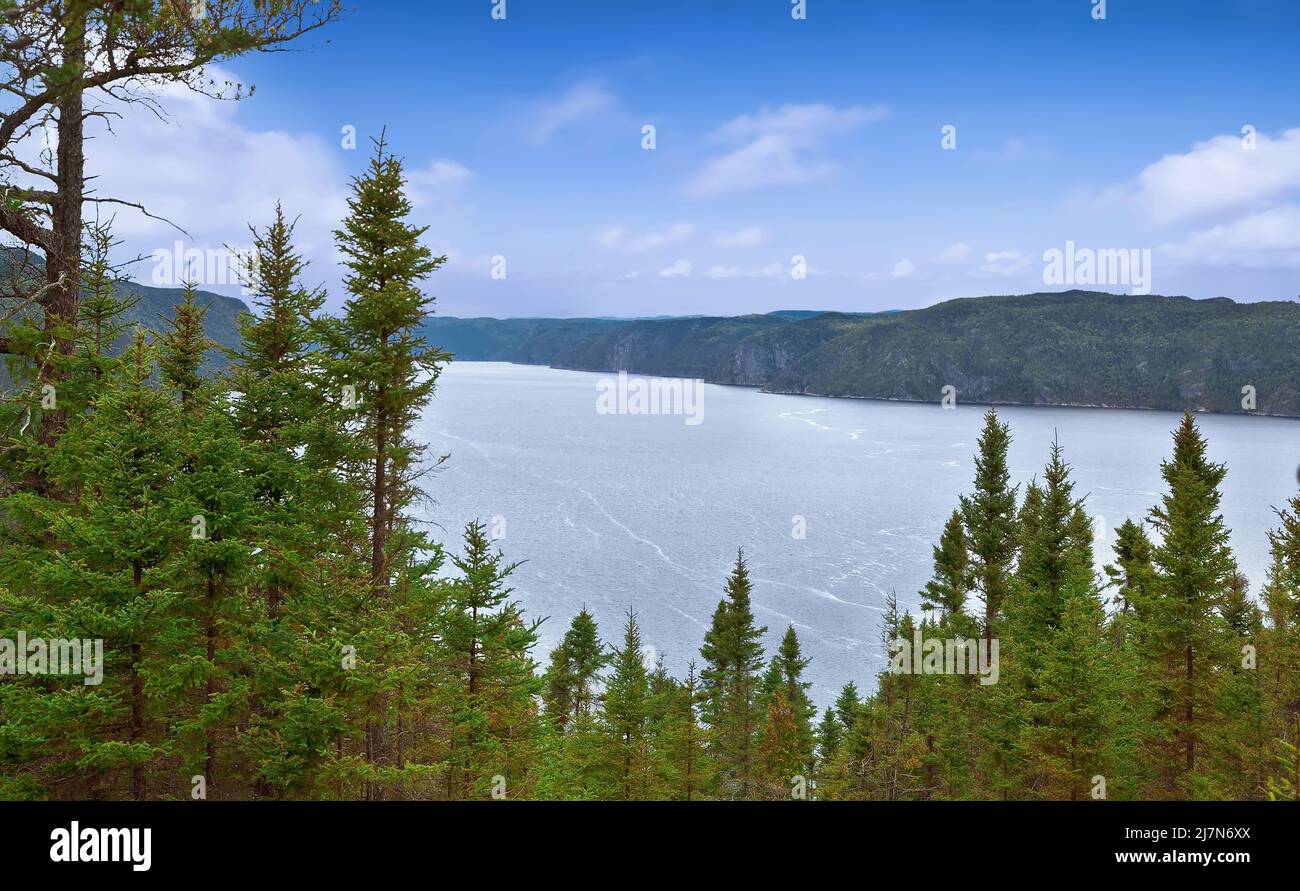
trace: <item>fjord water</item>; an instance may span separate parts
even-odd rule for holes
[[[879,631],[884,598],[891,589],[915,615],[942,525],[974,480],[973,454],[985,407],[920,404],[772,395],[749,389],[703,385],[701,424],[680,416],[598,414],[597,383],[611,376],[501,363],[455,362],[446,370],[419,430],[433,453],[450,455],[444,470],[428,479],[424,517],[437,524],[434,537],[456,548],[460,528],[474,517],[496,527],[508,561],[525,561],[514,577],[515,596],[531,616],[542,617],[540,662],[584,604],[596,617],[605,641],[619,643],[625,612],[637,610],[645,643],[680,677],[697,652],[740,545],[750,564],[756,619],[766,627],[769,655],[788,625],[794,625],[804,646],[814,701],[825,706],[848,679],[869,690],[884,660]],[[1098,567],[1110,560],[1115,528],[1127,518],[1142,519],[1165,491],[1159,465],[1169,455],[1177,413],[1010,406],[998,409],[1014,436],[1009,458],[1015,484],[1041,474],[1054,436],[1060,439],[1076,485],[1098,527]],[[1212,459],[1229,465],[1222,506],[1239,562],[1257,593],[1267,566],[1267,531],[1275,522],[1273,511],[1296,492],[1300,420],[1203,414],[1198,417]],[[795,538],[796,517],[805,518],[806,537]]]

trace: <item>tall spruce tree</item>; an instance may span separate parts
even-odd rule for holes
[[[381,135],[366,174],[354,179],[343,228],[335,233],[337,245],[345,260],[344,286],[349,295],[337,335],[339,385],[352,387],[345,398],[357,405],[358,440],[365,445],[360,459],[368,492],[370,573],[373,592],[382,598],[391,583],[391,573],[410,544],[400,533],[403,527],[402,509],[420,494],[414,488],[422,472],[420,461],[426,448],[411,437],[412,427],[429,401],[448,354],[427,344],[420,327],[431,312],[433,299],[423,293],[419,285],[446,262],[446,256],[436,256],[420,241],[427,229],[405,222],[412,210],[401,161],[390,153]]]
[[[610,766],[618,796],[621,800],[633,800],[648,797],[646,778],[650,757],[649,726],[651,707],[650,681],[645,667],[643,647],[635,612],[628,610],[622,645],[614,650],[612,657],[612,671],[602,699],[601,719],[607,735]]]
[[[1220,490],[1227,468],[1208,459],[1206,443],[1189,411],[1174,434],[1173,456],[1162,464],[1162,475],[1169,490],[1149,516],[1151,524],[1162,537],[1152,559],[1158,573],[1154,581],[1150,620],[1144,623],[1158,692],[1157,731],[1149,754],[1161,773],[1153,796],[1184,798],[1210,797],[1216,794],[1211,766],[1214,753],[1206,750],[1210,727],[1224,716],[1215,712],[1221,674],[1230,657],[1228,630],[1221,611],[1236,568],[1228,547],[1228,532],[1220,511]]]
[[[762,725],[758,673],[763,663],[762,637],[768,629],[755,626],[751,602],[751,585],[743,550],[738,555],[726,587],[726,596],[719,603],[701,649],[705,665],[701,677],[705,697],[703,720],[711,732],[711,748],[717,772],[718,793],[720,797],[745,799],[751,796],[757,768],[758,735]]]
[[[429,547],[404,509],[422,495],[417,482],[431,469],[422,463],[426,447],[411,435],[415,422],[430,400],[439,375],[449,356],[427,344],[420,327],[431,311],[432,299],[423,293],[419,285],[447,259],[435,256],[420,240],[427,229],[406,222],[411,211],[401,161],[391,154],[381,135],[366,174],[353,179],[347,217],[334,237],[347,269],[343,284],[349,295],[340,324],[332,332],[333,364],[343,403],[355,407],[356,428],[353,466],[366,491],[366,549],[369,555],[369,582],[373,600],[365,608],[372,629],[394,628],[398,623],[384,618],[385,611],[403,606],[388,602],[392,590],[407,586],[411,573],[423,578],[431,568],[416,565]],[[390,678],[383,665],[385,645],[378,645],[372,665],[375,693],[370,702],[365,739],[366,762],[372,767],[391,756],[384,739],[391,725],[404,719],[390,710]],[[416,599],[427,595],[425,584],[416,581],[412,590]],[[374,779],[367,781],[367,798],[379,794]]]
[[[248,594],[259,615],[244,642],[251,657],[244,662],[245,713],[239,723],[239,743],[249,761],[255,796],[344,795],[353,775],[344,743],[362,685],[340,654],[359,650],[358,612],[370,575],[355,555],[365,534],[364,494],[351,471],[357,442],[346,426],[352,412],[341,405],[327,366],[330,324],[321,314],[325,294],[300,283],[307,266],[294,246],[294,227],[278,203],[273,219],[263,231],[250,226],[257,256],[244,283],[255,311],[239,317],[240,342],[229,376],[231,416],[245,444],[245,468],[258,508],[249,537],[257,553],[248,582]]]
[[[1005,687],[988,698],[998,706],[996,719],[988,723],[987,747],[1007,797],[1077,797],[1083,787],[1077,784],[1082,771],[1089,777],[1110,772],[1110,735],[1098,722],[1110,714],[1093,714],[1081,706],[1099,710],[1110,689],[1101,686],[1108,676],[1104,650],[1095,636],[1100,635],[1105,613],[1096,598],[1090,525],[1080,499],[1076,498],[1060,442],[1053,442],[1041,484],[1030,487],[1022,515],[1031,521],[1023,524],[1018,564],[1005,604],[1005,655],[1000,682]]]
[[[991,638],[1001,613],[1015,558],[1017,536],[1016,487],[1011,486],[1007,455],[1011,439],[1008,426],[1000,422],[995,409],[989,408],[986,413],[975,460],[976,473],[974,494],[961,498],[961,511],[977,590],[984,603],[984,635]]]
[[[815,753],[815,743],[813,722],[816,716],[816,709],[808,695],[811,683],[802,679],[810,660],[802,655],[802,650],[794,626],[789,625],[771,662],[777,673],[785,708],[789,713],[796,731],[797,746],[803,771],[811,770]]]
[[[542,680],[535,675],[531,651],[537,642],[536,623],[525,622],[506,582],[516,566],[505,563],[500,551],[494,552],[481,523],[471,522],[464,532],[464,554],[451,558],[463,577],[450,587],[449,597],[438,618],[437,636],[445,669],[453,680],[446,692],[446,797],[458,799],[487,796],[497,775],[520,796],[533,782],[531,758],[537,744],[538,722],[533,696],[541,692]]]

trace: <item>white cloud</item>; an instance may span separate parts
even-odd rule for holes
[[[698,197],[742,191],[765,186],[809,184],[829,179],[835,170],[834,164],[822,161],[809,163],[802,162],[786,137],[776,134],[762,137],[730,154],[712,161],[687,187],[688,193]]]
[[[978,149],[975,156],[981,160],[997,163],[1011,163],[1026,160],[1029,156],[1028,147],[1024,141],[1017,137],[1009,137],[996,150]]]
[[[629,233],[624,226],[609,227],[598,234],[596,238],[597,243],[605,248],[626,253],[641,253],[661,248],[681,241],[691,235],[695,228],[694,224],[679,222],[659,231],[636,234]]]
[[[287,217],[300,219],[295,233],[296,246],[313,264],[305,276],[309,281],[332,280],[336,273],[332,232],[346,213],[347,177],[343,162],[345,154],[338,141],[312,134],[250,129],[240,121],[241,102],[218,101],[173,84],[163,86],[151,93],[168,117],[162,121],[143,106],[110,103],[123,117],[114,121],[111,134],[99,118],[88,123],[87,171],[95,197],[113,197],[143,204],[151,214],[168,219],[189,232],[192,240],[167,224],[125,206],[99,205],[100,219],[114,218],[113,234],[123,240],[122,254],[148,256],[156,250],[172,251],[178,240],[185,249],[220,250],[224,244],[237,249],[249,246],[248,223],[263,229],[272,219],[277,200],[282,201]],[[153,265],[148,259],[129,269],[130,276],[149,282]],[[209,66],[209,74],[218,81],[240,79],[219,67]],[[96,208],[88,206],[87,213],[93,217]]]
[[[827,133],[852,129],[863,124],[882,119],[888,115],[888,109],[882,105],[866,108],[857,106],[842,109],[822,103],[807,104],[787,104],[775,109],[764,106],[757,115],[741,115],[725,123],[715,131],[715,138],[725,141],[739,142],[756,137],[777,133],[788,134],[796,145],[814,145]]]
[[[711,279],[720,280],[740,278],[757,279],[781,279],[784,275],[784,269],[781,264],[773,262],[762,267],[753,268],[734,265],[729,266],[719,265],[712,266],[709,270],[708,275]]]
[[[408,195],[414,207],[421,207],[436,201],[447,201],[459,196],[465,185],[473,174],[471,170],[458,162],[446,159],[434,159],[426,167],[407,171]]]
[[[1294,268],[1300,264],[1300,165],[1300,128],[1288,129],[1275,136],[1254,132],[1249,136],[1225,133],[1197,143],[1185,152],[1168,154],[1143,168],[1132,181],[1083,195],[1083,206],[1106,213],[1127,212],[1137,221],[1152,226],[1174,228],[1174,239],[1161,245],[1158,252],[1164,261],[1181,266],[1222,266]]]
[[[952,264],[966,262],[972,257],[973,252],[970,246],[964,242],[958,242],[945,248],[939,253],[938,258],[939,262]]]
[[[1189,152],[1167,155],[1143,169],[1132,183],[1104,190],[1093,199],[1101,206],[1129,205],[1150,223],[1158,225],[1246,210],[1260,210],[1300,191],[1300,127],[1285,131],[1277,138],[1257,133],[1254,149],[1246,148],[1240,135],[1221,135],[1195,144]]]
[[[1001,275],[1009,275],[1024,269],[1028,266],[1030,261],[1028,257],[1019,251],[1015,250],[1004,250],[985,254],[985,261],[981,266],[982,270],[989,273]]]
[[[1239,265],[1249,267],[1300,266],[1300,206],[1288,205],[1263,211],[1195,232],[1181,242],[1161,246],[1162,255],[1182,263],[1221,266]]]
[[[818,103],[765,108],[756,115],[742,115],[723,124],[713,136],[721,142],[743,143],[729,153],[713,159],[685,187],[689,195],[702,197],[768,186],[809,184],[830,179],[838,169],[832,162],[812,156],[821,149],[827,135],[851,130],[889,115],[885,106],[840,108]]]
[[[671,265],[661,270],[659,275],[666,278],[677,277],[688,277],[692,275],[693,271],[693,265],[690,261],[683,259],[679,259]]]
[[[559,98],[542,103],[536,110],[528,124],[528,136],[534,142],[540,144],[546,143],[561,129],[611,110],[616,104],[615,98],[602,81],[586,80],[574,84]]]
[[[894,278],[904,278],[909,276],[914,272],[916,267],[910,259],[904,258],[896,263],[893,267],[891,274]]]
[[[731,232],[724,232],[717,235],[715,240],[717,245],[725,247],[755,247],[764,243],[766,239],[766,232],[761,227],[747,227]]]

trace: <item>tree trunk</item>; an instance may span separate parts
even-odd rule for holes
[[[84,178],[84,100],[81,86],[75,85],[58,99],[57,182],[51,213],[52,240],[45,259],[48,290],[42,300],[44,311],[44,329],[56,354],[67,357],[73,350],[72,334],[78,320],[81,284],[81,246],[83,223]],[[63,43],[64,63],[82,69],[86,57],[85,12],[69,23]],[[51,445],[66,424],[66,410],[58,408],[43,415],[40,435],[43,443]],[[38,384],[54,386],[57,401],[57,386],[67,373],[55,361],[42,364]]]
[[[131,646],[131,741],[135,743],[143,740],[144,730],[144,712],[143,679],[139,672],[139,664],[141,656],[141,645],[134,642]],[[146,798],[146,788],[143,763],[137,762],[132,765],[132,798],[137,801]],[[133,563],[133,580],[136,593],[140,592],[142,585],[142,564],[138,560]]]
[[[387,445],[386,414],[382,404],[386,394],[382,390],[375,396],[379,405],[376,411],[375,425],[376,431],[376,447],[372,486],[372,501],[373,505],[371,525],[372,548],[371,561],[371,577],[372,589],[378,596],[383,596],[386,589],[385,549],[387,532],[386,509],[387,484],[386,477]]]
[[[209,671],[205,686],[205,702],[210,705],[216,693],[215,676],[216,626],[215,613],[216,581],[210,574],[207,580],[206,641],[206,657],[209,664]],[[205,728],[205,762],[204,773],[206,786],[209,790],[214,787],[215,746],[211,728]]]
[[[1185,673],[1187,684],[1185,707],[1186,741],[1185,768],[1189,773],[1194,770],[1195,756],[1195,735],[1193,726],[1194,714],[1194,693],[1193,688],[1194,670],[1193,647],[1187,646],[1185,654]]]

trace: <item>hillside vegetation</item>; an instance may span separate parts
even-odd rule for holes
[[[427,336],[460,359],[509,361],[579,370],[698,377],[710,382],[760,387],[769,392],[923,401],[938,400],[945,385],[956,387],[958,401],[1244,412],[1243,387],[1254,387],[1256,413],[1300,417],[1300,304],[1281,302],[1238,303],[1225,298],[1202,300],[1163,296],[1123,296],[1094,292],[1071,292],[955,299],[920,310],[871,314],[820,313],[807,318],[778,313],[737,317],[654,320],[513,320],[433,318],[426,325]]]

